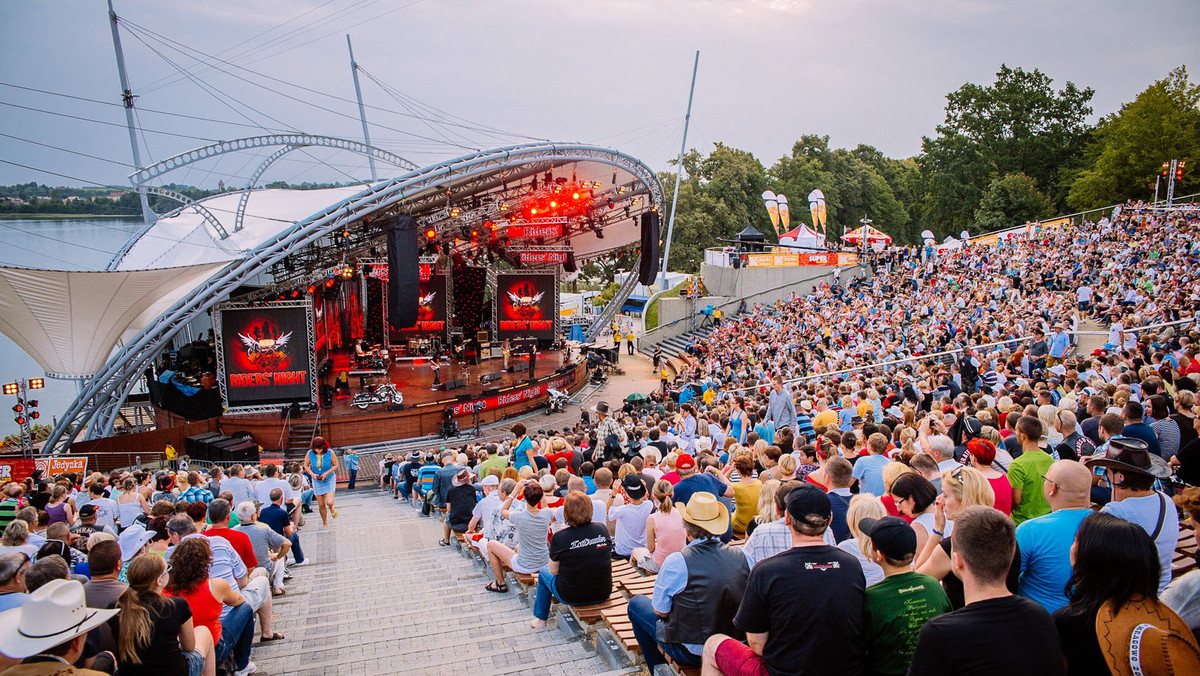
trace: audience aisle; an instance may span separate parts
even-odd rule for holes
[[[556,628],[529,629],[529,610],[513,595],[484,594],[481,589],[486,581],[482,571],[452,549],[439,547],[440,523],[394,501],[375,489],[338,492],[339,517],[329,529],[320,529],[318,521],[310,518],[301,535],[304,549],[312,564],[294,569],[287,595],[276,599],[277,630],[289,637],[284,642],[254,646],[254,658],[260,674],[309,676],[407,673],[493,675],[528,673],[559,675],[606,673],[603,661],[576,641],[567,641]]]

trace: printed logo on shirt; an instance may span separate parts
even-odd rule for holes
[[[836,569],[840,569],[840,562],[836,561],[832,561],[823,563],[809,562],[805,562],[804,566],[806,570],[815,570],[822,571]]]
[[[598,548],[602,548],[607,547],[607,538],[604,536],[598,536],[588,539],[575,541],[571,543],[570,550],[594,546]]]

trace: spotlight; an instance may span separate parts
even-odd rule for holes
[[[579,200],[581,196],[579,192],[574,192],[572,196],[573,200]]]
[[[7,383],[3,385],[3,395],[16,395],[19,391],[19,383]]]
[[[431,227],[425,231],[425,235],[427,239],[432,240],[437,237],[437,233],[435,229]]]
[[[537,208],[531,208],[531,215],[536,215],[538,212]]]
[[[12,405],[12,410],[16,413],[21,413],[23,412],[25,408],[23,404],[19,403],[13,406]]]
[[[27,383],[29,389],[42,389],[44,386],[44,379],[40,378],[33,378],[28,380],[28,385]]]
[[[292,299],[298,298],[300,295],[300,291],[297,289],[293,290],[292,289],[291,295],[290,293]]]
[[[487,229],[491,230],[495,230],[496,226],[494,222],[490,220],[485,220],[484,225]]]
[[[552,209],[558,207],[558,203],[555,201],[551,201],[549,204],[549,205]]]
[[[14,420],[19,426],[23,426],[26,422],[26,418],[23,416],[18,416],[14,418]]]
[[[355,267],[349,264],[344,264],[340,270],[340,274],[343,279],[349,279],[353,278],[355,271]]]
[[[455,207],[450,209],[450,218],[457,218],[461,215],[462,211],[459,207]]]
[[[324,284],[326,288],[330,288],[333,287],[336,282],[335,278],[331,278],[326,280]]]
[[[499,206],[499,211],[502,213],[506,212],[509,210],[510,206],[507,202],[502,202]]]
[[[307,291],[309,294],[313,294],[316,290],[316,288],[317,288],[315,284],[310,284]]]
[[[32,411],[30,414],[30,418],[35,420],[39,418],[40,418],[40,412],[36,411]]]

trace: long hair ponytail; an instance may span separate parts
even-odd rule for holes
[[[118,646],[119,660],[134,664],[142,664],[139,652],[149,646],[153,635],[154,624],[151,612],[152,607],[162,602],[165,598],[156,590],[156,583],[166,570],[166,564],[162,557],[154,554],[146,554],[137,557],[131,562],[127,571],[129,586],[117,600],[117,606],[121,611],[119,615],[120,628]]]
[[[659,511],[666,513],[671,513],[673,506],[673,500],[674,486],[667,480],[660,479],[653,485],[653,497],[658,506]]]

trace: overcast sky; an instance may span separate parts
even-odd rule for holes
[[[630,153],[661,171],[678,151],[694,50],[701,52],[689,146],[707,151],[717,141],[750,150],[769,166],[803,133],[829,134],[835,147],[870,143],[894,158],[913,155],[943,117],[944,95],[966,82],[989,83],[1001,63],[1044,70],[1060,87],[1066,80],[1096,88],[1095,113],[1109,113],[1177,65],[1197,66],[1200,1],[1183,1],[723,0],[208,0],[193,2],[116,0],[116,12],[134,25],[121,34],[151,161],[204,144],[202,139],[226,139],[263,133],[258,125],[360,139],[344,35],[350,32],[361,68],[382,83],[440,112],[419,111],[415,118],[368,109],[375,144],[423,164],[520,139],[416,119],[454,115],[457,124],[490,127],[538,138],[599,143]],[[105,9],[102,0],[3,0],[0,4],[0,82],[116,103],[120,90]],[[127,163],[131,160],[122,108],[0,86],[0,102],[109,122],[105,125],[0,105],[0,158],[104,184],[125,184],[129,168],[15,140],[11,136]],[[281,164],[267,179],[336,180],[366,176],[364,160],[322,150]],[[220,177],[245,176],[250,155],[168,175],[167,180],[211,187]],[[78,182],[0,163],[0,184],[28,181],[73,185]],[[226,65],[217,71],[176,50],[190,48],[274,78],[339,98],[329,98]],[[364,74],[366,104],[407,113],[400,103]],[[210,88],[182,78],[168,60]],[[205,123],[166,112],[241,124]]]

